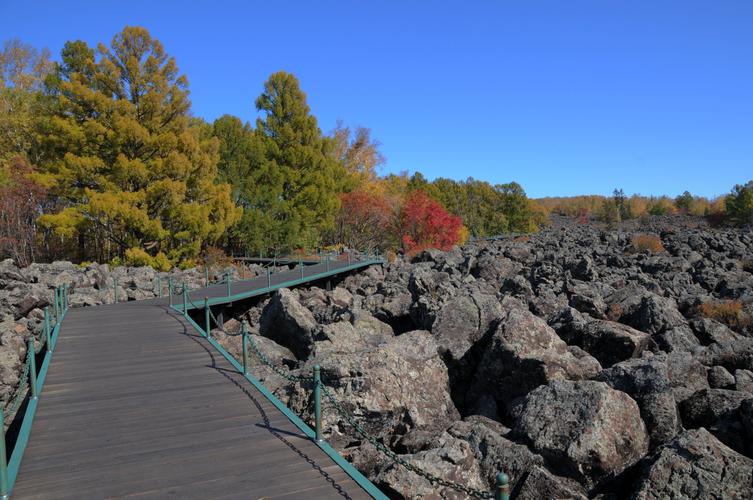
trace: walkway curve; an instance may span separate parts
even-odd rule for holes
[[[70,310],[65,318],[34,418],[32,430],[13,491],[13,498],[203,498],[371,498],[354,480],[246,379],[178,312],[169,307],[166,298]],[[236,284],[239,292],[253,286],[250,280]]]

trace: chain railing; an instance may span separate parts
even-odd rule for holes
[[[245,375],[249,374],[248,367],[248,349],[249,345],[261,363],[286,380],[297,383],[313,384],[315,438],[317,442],[322,442],[321,393],[327,399],[334,410],[361,436],[394,463],[426,479],[433,485],[437,485],[463,493],[474,498],[504,500],[509,500],[509,479],[503,471],[496,476],[495,492],[491,492],[472,488],[462,484],[442,478],[418,467],[401,457],[365,430],[341,403],[333,392],[321,382],[319,365],[313,366],[313,372],[311,377],[294,375],[279,367],[268,358],[254,341],[248,330],[246,320],[242,322],[241,332],[237,333],[227,332],[211,311],[211,307],[205,302],[205,310],[207,314],[224,334],[233,337],[242,336],[243,371]],[[205,330],[207,337],[211,336],[208,320]]]
[[[9,476],[8,461],[6,450],[6,425],[12,423],[28,395],[29,401],[35,401],[39,398],[38,394],[36,358],[40,354],[44,353],[43,361],[51,356],[54,350],[56,337],[53,333],[58,330],[61,322],[69,308],[68,295],[68,286],[65,284],[54,289],[53,295],[52,310],[49,305],[45,307],[40,341],[38,345],[33,335],[29,336],[23,370],[12,396],[0,409],[0,499],[8,498],[10,487],[14,478]],[[27,408],[23,417],[24,423],[30,413],[31,403]],[[14,447],[11,457],[15,455],[17,451]],[[17,469],[13,473],[17,473]]]
[[[250,335],[246,321],[242,322],[241,331],[237,333],[226,331],[223,323],[214,314],[209,303],[209,298],[205,296],[203,305],[196,304],[191,298],[184,283],[180,289],[183,300],[182,313],[187,317],[189,304],[195,310],[203,310],[205,325],[198,328],[208,339],[212,338],[211,322],[226,336],[235,337],[242,336],[242,369],[244,375],[249,375],[249,346],[260,362],[282,378],[291,382],[305,384],[312,388],[314,404],[314,438],[317,443],[323,443],[321,402],[322,393],[330,405],[359,435],[395,464],[427,480],[434,486],[439,486],[463,493],[473,498],[503,500],[509,500],[509,477],[503,472],[499,472],[495,478],[495,488],[492,492],[470,487],[438,476],[413,464],[393,451],[377,438],[368,433],[349,412],[330,389],[322,383],[319,365],[313,367],[312,376],[295,375],[273,363],[264,353]],[[367,259],[371,259],[370,254]]]

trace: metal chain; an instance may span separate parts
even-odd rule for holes
[[[438,485],[462,492],[472,497],[485,499],[494,497],[491,493],[472,488],[450,481],[444,479],[425,471],[402,458],[362,428],[348,412],[339,402],[329,388],[322,384],[321,389],[325,396],[330,402],[334,408],[354,429],[359,434],[381,452],[393,461],[408,470],[426,479],[433,485]]]
[[[251,335],[247,335],[252,348],[263,364],[267,365],[270,368],[277,374],[289,381],[296,382],[313,382],[314,380],[313,376],[309,377],[296,376],[286,372],[271,362],[255,343]]]
[[[6,419],[15,415],[24,398],[26,388],[28,384],[28,379],[31,362],[31,355],[27,352],[26,362],[15,394],[11,402],[6,407],[5,413]]]
[[[394,462],[400,465],[408,470],[425,478],[433,485],[438,485],[462,492],[472,497],[486,499],[494,497],[491,493],[468,487],[461,484],[446,480],[423,470],[406,461],[379,441],[360,426],[325,385],[321,384],[321,390],[337,412],[365,439]],[[281,377],[294,382],[314,382],[314,378],[290,375],[272,363],[262,352],[249,335],[249,340],[252,348],[261,361]]]

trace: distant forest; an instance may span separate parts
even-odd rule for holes
[[[741,224],[749,222],[753,211],[753,183],[734,187],[731,195],[710,201],[687,193],[675,199],[627,196],[617,189],[614,197],[549,198],[533,201],[516,182],[495,185],[477,180],[426,179],[421,173],[379,176],[378,170],[386,161],[369,129],[337,123],[329,133],[322,132],[296,76],[285,72],[271,74],[254,103],[260,116],[253,125],[228,114],[210,123],[192,115],[188,80],[158,40],[140,27],[127,27],[106,44],[91,47],[81,41],[67,41],[56,63],[47,52],[15,40],[6,41],[0,54],[0,258],[11,257],[21,264],[58,259],[149,265],[159,269],[194,265],[209,252],[276,255],[341,247],[414,253],[426,248],[448,248],[469,238],[512,232],[532,232],[545,223],[549,212],[614,221],[649,214],[681,212],[707,216],[716,215]]]

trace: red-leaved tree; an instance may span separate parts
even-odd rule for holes
[[[429,196],[422,190],[417,190],[409,194],[403,206],[399,219],[398,229],[403,248],[407,254],[413,255],[427,248],[437,248],[443,250],[448,250],[459,241],[461,235],[462,219],[447,212],[440,203]]]
[[[352,248],[362,250],[371,250],[381,247],[385,247],[388,242],[391,224],[394,217],[391,205],[385,197],[379,194],[359,190],[341,195],[341,207],[336,220],[336,240]]]
[[[14,259],[19,266],[26,266],[36,259],[36,242],[37,234],[36,219],[40,215],[42,204],[46,195],[45,189],[29,177],[35,170],[22,158],[18,157],[11,162],[8,182],[0,188],[0,257],[8,256]]]

